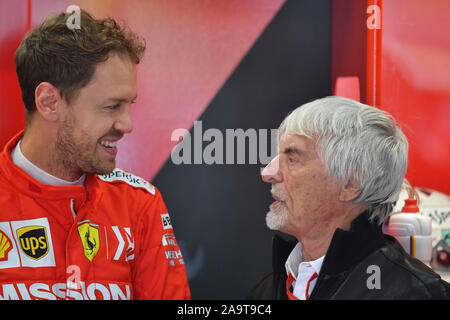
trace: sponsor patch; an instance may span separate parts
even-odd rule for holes
[[[127,283],[110,283],[105,281],[97,282],[91,282],[79,281],[79,287],[77,290],[73,289],[74,284],[70,283],[47,281],[36,282],[30,281],[13,283],[0,283],[0,300],[62,300],[60,299],[72,300],[131,300],[132,296],[131,285]]]
[[[48,252],[49,247],[47,237],[46,231],[45,227],[39,226],[28,226],[17,229],[16,231],[20,247],[25,255],[26,254],[30,259],[38,260],[44,257]]]
[[[168,250],[164,251],[165,256],[168,261],[169,259],[169,265],[171,266],[175,266],[177,261],[180,264],[184,264],[184,260],[180,249],[176,250]]]
[[[97,224],[91,223],[89,219],[85,219],[87,220],[80,221],[77,226],[78,230],[81,240],[86,258],[91,262],[98,252],[100,244],[99,229],[99,225]]]
[[[102,175],[97,175],[101,180],[109,182],[118,181],[123,181],[132,186],[136,187],[143,188],[153,195],[155,195],[155,187],[145,180],[131,173],[126,172],[116,167],[110,174]]]
[[[10,222],[0,222],[0,233],[2,237],[1,244],[2,248],[2,252],[0,254],[0,269],[9,268],[20,267],[20,263],[19,254],[16,245],[15,245],[11,227]]]
[[[164,213],[166,214],[161,214],[162,224],[164,230],[168,229],[172,229],[172,226],[170,217],[168,213]]]
[[[123,259],[126,261],[134,260],[135,256],[135,247],[134,238],[132,234],[131,229],[128,227],[110,226],[116,238],[118,244],[116,250],[112,252],[114,252],[113,260],[119,260]]]
[[[12,243],[8,236],[2,231],[0,229],[0,261],[4,261],[8,260],[8,255],[9,251],[11,251],[13,247]]]
[[[171,245],[173,246],[177,246],[177,244],[175,236],[173,233],[165,233],[167,234],[163,234],[162,239],[162,244],[163,246],[167,246]]]
[[[47,218],[39,218],[37,219],[12,221],[8,223],[14,240],[13,246],[18,248],[11,249],[8,256],[9,267],[34,267],[55,266],[55,259],[51,233],[49,223]],[[2,227],[2,231],[6,230]],[[12,236],[8,238],[12,240]],[[8,267],[5,265],[0,267]],[[17,252],[19,256],[16,255]]]

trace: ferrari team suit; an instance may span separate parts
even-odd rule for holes
[[[382,233],[381,227],[369,222],[369,214],[367,210],[356,218],[352,223],[350,230],[346,231],[338,228],[335,232],[325,256],[315,285],[308,297],[311,300],[345,300],[438,299],[450,300],[450,284],[441,279],[439,275],[420,261],[407,254],[395,238]],[[250,292],[248,299],[268,299],[283,300],[292,299],[292,290],[286,270],[285,262],[298,241],[287,241],[276,235],[273,242],[273,271],[261,279]]]
[[[169,215],[159,191],[144,179],[117,168],[110,174],[104,175],[86,174],[84,185],[64,186],[53,186],[40,183],[12,162],[11,152],[24,133],[20,132],[5,147],[0,156],[0,299],[191,299],[184,262],[174,234]]]

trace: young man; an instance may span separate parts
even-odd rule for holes
[[[115,167],[118,140],[132,130],[130,108],[137,96],[136,69],[146,47],[138,36],[119,27],[113,19],[97,20],[82,10],[80,29],[68,29],[66,22],[69,15],[64,13],[50,18],[26,35],[16,52],[15,63],[26,111],[26,128],[9,142],[0,156],[0,295],[1,299],[189,299],[190,295],[184,263],[174,235],[169,216],[159,191],[144,179]]]
[[[279,237],[275,237],[273,247],[273,272],[262,280],[252,291],[250,298],[305,300],[310,299],[448,299],[450,295],[450,286],[424,264],[408,255],[394,238],[382,234],[381,226],[390,213],[400,192],[407,166],[408,152],[408,143],[405,136],[392,118],[378,109],[345,98],[329,97],[311,102],[296,109],[280,124],[279,155],[262,171],[262,179],[272,185],[272,194],[275,200],[265,218],[269,228],[294,236],[298,241],[288,243]]]

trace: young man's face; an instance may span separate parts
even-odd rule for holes
[[[64,168],[72,172],[106,174],[111,172],[115,167],[115,159],[117,152],[117,141],[122,138],[124,134],[132,131],[132,125],[130,113],[130,107],[137,95],[136,76],[136,65],[127,58],[112,54],[106,61],[98,64],[91,80],[86,86],[82,88],[70,104],[62,107],[62,115],[57,135],[56,152]]]

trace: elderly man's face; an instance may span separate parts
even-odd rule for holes
[[[339,190],[337,185],[327,173],[324,165],[316,153],[314,141],[303,136],[295,135],[283,135],[279,142],[279,155],[272,160],[262,172],[262,177],[265,182],[272,184],[272,195],[276,201],[270,206],[270,211],[267,215],[266,220],[268,227],[295,236],[300,234],[304,236],[317,230],[320,224],[326,224],[333,216],[333,205],[338,202]]]

